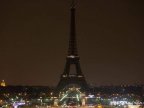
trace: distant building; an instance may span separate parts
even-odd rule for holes
[[[0,86],[5,87],[6,85],[5,81],[3,79],[0,84]]]

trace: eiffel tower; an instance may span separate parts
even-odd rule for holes
[[[66,58],[66,62],[65,66],[64,71],[61,76],[60,79],[60,80],[57,86],[57,90],[58,92],[63,89],[67,86],[72,85],[77,85],[82,89],[80,90],[86,91],[88,89],[88,85],[83,74],[81,70],[80,63],[80,58],[78,54],[77,47],[76,37],[75,22],[75,4],[74,0],[72,2],[72,3],[70,11],[71,12],[71,16],[70,19],[71,17],[70,28],[70,33],[69,44],[68,53]],[[71,74],[70,72],[71,68],[69,68],[73,65],[75,66],[75,70],[76,70],[75,74]]]

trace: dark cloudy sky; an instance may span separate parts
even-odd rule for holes
[[[67,53],[69,32],[70,0],[0,0],[0,80],[4,79],[8,84],[23,85],[55,85],[58,83],[60,75],[63,73],[65,62],[65,60]],[[144,0],[78,0],[77,8],[76,13],[76,22],[78,45],[79,53],[81,61],[81,67],[84,74],[88,83],[99,84],[125,84],[144,83]]]

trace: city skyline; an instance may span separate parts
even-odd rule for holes
[[[8,84],[13,85],[57,85],[61,74],[64,70],[65,60],[67,54],[69,33],[70,31],[70,1],[63,0],[61,1],[54,0],[46,1],[21,1],[15,0],[13,1],[0,1],[0,6],[1,14],[0,21],[1,25],[0,36],[0,47],[1,51],[0,56],[0,80],[4,79]],[[144,33],[143,28],[144,9],[143,5],[143,1],[123,1],[113,1],[115,0],[107,1],[100,1],[92,0],[91,2],[79,0],[77,4],[76,11],[76,33],[78,41],[78,52],[80,56],[82,72],[83,72],[88,83],[99,84],[97,85],[118,84],[127,84],[144,83],[144,78],[143,80],[144,72],[144,56],[143,58],[144,53],[143,49],[144,49],[143,37]]]

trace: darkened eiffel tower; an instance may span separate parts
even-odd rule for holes
[[[78,54],[77,48],[76,35],[75,20],[75,4],[74,0],[72,2],[72,3],[70,11],[71,12],[71,16],[70,19],[71,17],[70,30],[70,34],[69,43],[68,54],[66,58],[66,62],[63,74],[61,75],[60,80],[57,86],[57,91],[59,91],[70,85],[78,85],[81,89],[85,91],[86,90],[88,89],[88,86],[84,76],[81,70],[80,63],[80,58]],[[69,68],[73,65],[75,66],[75,70],[76,70],[75,74],[71,74],[70,72],[71,68]]]

